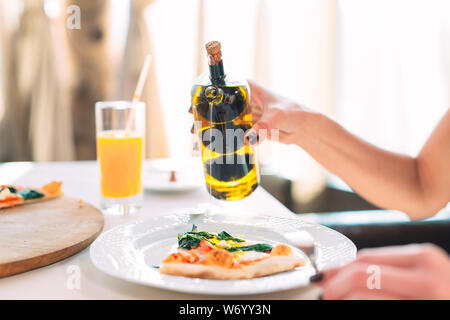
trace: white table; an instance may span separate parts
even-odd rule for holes
[[[0,279],[0,299],[200,299],[223,298],[173,292],[134,284],[108,276],[95,268],[89,259],[89,250],[85,249],[81,252],[60,262],[45,267],[9,277]],[[79,198],[98,206],[100,197],[97,165],[94,161],[78,162],[33,163],[25,162],[0,164],[0,176],[1,184],[14,183],[25,185],[41,185],[51,180],[60,180],[64,181],[63,189],[66,195]],[[167,194],[145,193],[145,202],[143,208],[135,215],[123,217],[105,216],[105,222],[104,231],[120,224],[127,223],[137,219],[172,213],[180,209],[194,207],[200,202],[208,201],[209,197],[204,188],[200,190],[183,194]],[[242,209],[248,209],[259,214],[272,215],[288,217],[295,215],[263,189],[259,187],[251,197],[239,203]],[[261,295],[231,297],[238,299],[313,299],[317,298],[319,291],[316,287],[311,286],[303,288]],[[76,266],[80,269],[81,280],[79,289],[69,289],[68,283],[73,272],[71,266]]]

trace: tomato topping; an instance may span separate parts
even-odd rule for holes
[[[208,242],[204,240],[201,240],[198,246],[198,250],[203,253],[209,252],[210,251],[214,249],[211,243]]]
[[[0,203],[3,203],[15,201],[20,199],[20,197],[18,196],[13,196],[9,197],[3,200],[0,200]]]

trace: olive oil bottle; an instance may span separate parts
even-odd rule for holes
[[[247,130],[251,128],[253,124],[249,105],[250,91],[247,81],[233,79],[231,75],[224,72],[220,43],[216,41],[206,43],[206,49],[208,54],[209,72],[199,77],[195,82],[191,90],[192,106],[195,123],[195,130],[198,135],[202,153],[202,158],[207,189],[211,195],[220,200],[238,200],[244,198],[252,193],[258,185],[259,176],[256,156],[254,147],[247,146],[244,142],[244,136]]]

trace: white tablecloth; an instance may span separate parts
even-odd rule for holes
[[[60,262],[38,269],[5,278],[0,279],[0,299],[210,299],[223,297],[185,294],[134,284],[108,276],[95,268],[89,259],[89,250],[85,249],[81,252]],[[41,185],[52,180],[61,180],[65,182],[63,188],[66,195],[79,198],[98,206],[100,194],[97,164],[91,160],[86,162],[25,163],[8,163],[0,165],[0,184],[13,183],[32,186]],[[145,200],[143,208],[135,215],[123,217],[105,216],[104,232],[117,225],[143,218],[172,213],[177,210],[195,207],[198,203],[208,201],[210,197],[203,188],[190,193],[179,194],[145,193]],[[251,197],[239,202],[239,208],[259,214],[282,216],[291,216],[295,215],[263,189],[259,187]],[[238,299],[315,299],[319,293],[317,288],[311,286],[292,290],[261,295],[231,297]],[[73,272],[71,266],[78,266],[81,274],[80,289],[68,289],[74,286],[67,285]],[[151,166],[153,162],[147,162],[146,166]]]

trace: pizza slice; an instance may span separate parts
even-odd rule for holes
[[[62,182],[53,181],[39,188],[35,188],[23,187],[15,185],[0,185],[0,209],[5,208],[12,207],[17,205],[26,204],[42,201],[50,199],[55,198],[63,194],[61,188]]]
[[[224,231],[218,234],[201,231],[194,225],[191,231],[178,235],[178,248],[176,252],[172,253],[164,259],[160,268],[160,273],[181,276],[221,280],[238,279],[249,279],[290,270],[305,265],[304,258],[294,253],[288,245],[284,244],[273,245],[262,243],[256,243],[232,236]]]

